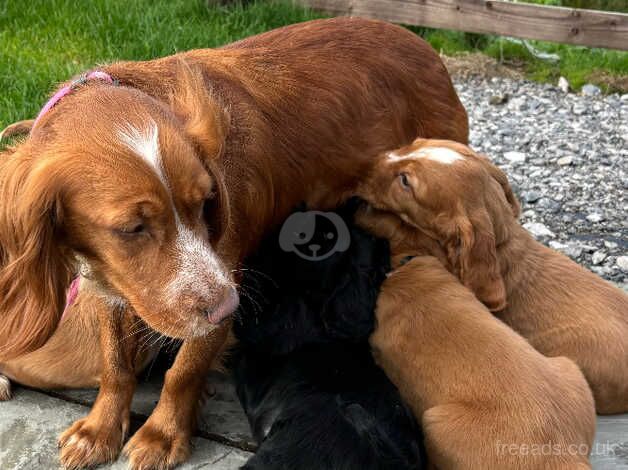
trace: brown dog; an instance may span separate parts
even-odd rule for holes
[[[238,305],[233,290],[239,262],[255,248],[260,239],[302,201],[318,210],[334,206],[353,193],[359,180],[373,162],[369,156],[412,141],[416,134],[467,142],[467,118],[439,56],[423,41],[403,28],[376,21],[340,18],[304,23],[276,30],[214,50],[198,50],[147,62],[122,62],[102,68],[113,82],[97,79],[72,84],[72,91],[35,123],[27,140],[0,156],[0,341],[0,371],[18,381],[63,386],[99,382],[102,387],[91,415],[75,424],[61,439],[63,464],[73,467],[93,465],[113,458],[120,450],[139,364],[137,342],[120,340],[134,331],[130,320],[137,316],[154,331],[185,340],[172,368],[167,372],[161,398],[150,418],[125,446],[132,468],[167,468],[184,460],[189,452],[189,439],[207,370],[217,361],[227,338],[228,324],[217,325]],[[80,275],[79,318],[87,330],[76,336],[76,326],[68,318],[57,330],[72,278]],[[87,296],[96,299],[96,319],[82,320]],[[100,341],[101,364],[85,364],[86,353],[97,350],[96,337]],[[70,370],[46,369],[51,353]],[[62,354],[75,348],[85,354]]]
[[[390,240],[394,267],[413,256],[411,260],[391,272],[382,287],[376,310],[377,327],[370,340],[375,357],[422,423],[430,460],[438,469],[557,469],[590,468],[588,456],[595,432],[595,414],[593,397],[585,379],[576,365],[565,357],[547,358],[494,316],[459,280],[446,269],[447,258],[438,244],[391,213],[368,209],[358,215],[358,223],[376,235]]]
[[[450,269],[497,316],[521,334],[539,351],[547,356],[564,356],[573,360],[581,368],[593,391],[598,413],[616,413],[628,411],[628,297],[625,293],[558,253],[537,242],[517,221],[519,207],[504,173],[464,145],[452,142],[418,139],[411,145],[381,156],[364,194],[374,206],[397,213],[403,219],[442,246]]]

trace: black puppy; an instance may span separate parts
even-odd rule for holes
[[[373,361],[367,340],[374,327],[374,311],[379,288],[389,268],[388,242],[375,238],[353,225],[351,220],[352,208],[336,213],[295,213],[285,222],[282,232],[268,238],[247,264],[248,269],[241,285],[241,307],[233,328],[239,343],[231,359],[238,394],[260,447],[243,468],[281,470],[338,469],[420,469],[425,461],[420,430],[411,412],[402,402],[397,390]],[[319,241],[336,239],[334,244]],[[317,243],[308,249],[307,244],[312,241]]]

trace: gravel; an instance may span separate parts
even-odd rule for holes
[[[521,222],[538,240],[563,253],[603,277],[628,289],[628,197],[628,95],[603,95],[592,87],[586,87],[581,94],[567,93],[556,86],[498,77],[491,78],[470,77],[455,83],[470,118],[472,147],[486,154],[508,174],[512,185],[522,204]]]

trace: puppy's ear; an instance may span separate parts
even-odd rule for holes
[[[29,119],[16,122],[7,126],[4,130],[0,131],[0,140],[16,136],[29,134],[32,127],[34,123],[34,119]]]
[[[504,282],[501,273],[496,251],[495,236],[488,212],[483,208],[466,217],[461,215],[456,222],[457,240],[447,245],[448,255],[463,284],[473,291],[477,298],[486,305],[489,310],[494,311],[502,310],[506,305],[506,294]]]
[[[71,253],[58,242],[59,229],[63,217],[59,192],[56,188],[55,178],[48,168],[29,155],[19,150],[10,155],[0,171],[0,362],[13,358],[42,346],[55,330],[61,317],[64,306],[66,290],[71,281]]]
[[[505,197],[512,210],[514,217],[518,218],[520,214],[520,205],[512,190],[507,176],[503,171],[493,164],[487,156],[479,154],[477,156],[490,175],[501,187]]]

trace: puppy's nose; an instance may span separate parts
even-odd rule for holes
[[[311,251],[315,254],[321,247],[320,245],[316,244],[310,244],[309,247]]]

